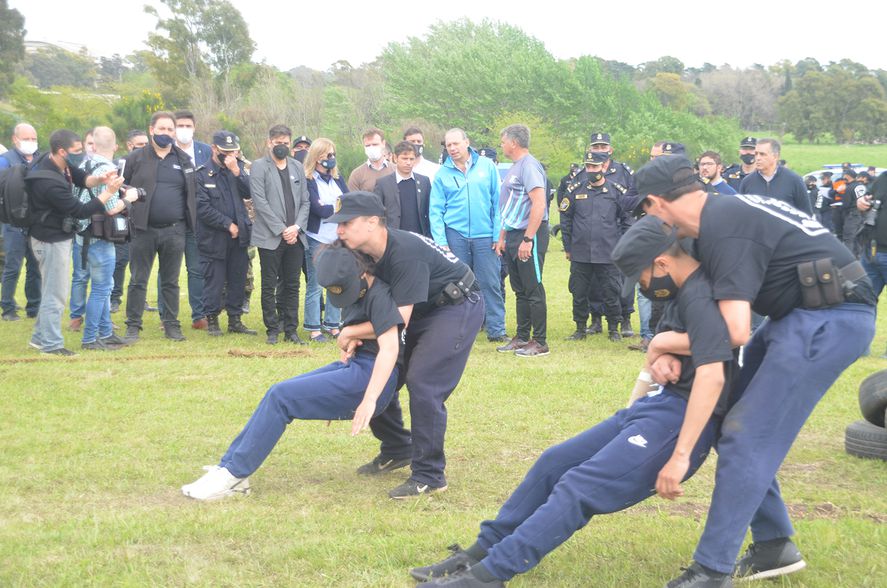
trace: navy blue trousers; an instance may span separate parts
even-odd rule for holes
[[[202,304],[203,312],[207,315],[219,315],[222,309],[224,291],[224,307],[229,317],[242,315],[243,302],[245,294],[246,278],[249,262],[247,247],[241,247],[236,239],[229,239],[227,243],[223,258],[212,257],[206,252],[201,252],[203,288],[202,293]]]
[[[448,399],[460,380],[476,337],[484,319],[485,310],[483,298],[477,293],[472,293],[464,303],[439,307],[423,317],[411,320],[405,332],[405,383],[408,389],[412,432],[404,428],[401,409],[396,396],[384,412],[373,419],[370,424],[372,431],[382,442],[380,454],[389,458],[412,457],[412,479],[436,488],[446,485],[444,443],[447,421],[447,411],[444,403]]]
[[[621,410],[605,421],[565,442],[547,449],[530,469],[525,478],[500,509],[496,518],[482,523],[477,543],[488,552],[482,563],[495,577],[507,580],[536,566],[542,558],[587,524],[592,516],[623,510],[655,494],[655,483],[659,472],[671,457],[684,419],[687,401],[666,389],[659,394],[640,399],[628,409]],[[693,475],[707,457],[716,432],[717,420],[713,418],[704,429],[692,453],[690,468],[685,479]]]
[[[754,542],[787,537],[794,533],[775,475],[798,433],[818,402],[844,370],[866,350],[875,333],[875,308],[866,305],[846,303],[838,307],[818,310],[795,309],[780,320],[767,320],[756,330],[744,349],[743,364],[732,398],[737,399],[724,418],[717,445],[718,457],[715,485],[706,525],[693,559],[704,566],[726,573],[732,571],[747,530],[751,526]]]
[[[275,384],[269,389],[242,431],[234,440],[218,465],[228,469],[231,474],[239,478],[247,477],[257,470],[270,453],[292,419],[315,420],[350,420],[362,400],[371,375],[375,359],[374,355],[359,352],[347,363],[335,362],[312,371]],[[376,415],[384,410],[394,395],[399,370],[395,367],[376,405]]]

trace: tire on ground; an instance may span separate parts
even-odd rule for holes
[[[859,403],[862,414],[868,422],[879,427],[885,427],[885,410],[887,410],[887,369],[875,373],[866,378],[860,385],[859,390]]]
[[[871,458],[887,460],[887,429],[876,426],[863,420],[848,425],[845,432],[845,449],[848,454],[864,458]]]

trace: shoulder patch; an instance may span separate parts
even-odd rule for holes
[[[627,187],[624,186],[619,183],[611,181],[610,184],[618,191],[624,194],[627,192]]]
[[[633,175],[634,172],[633,171],[631,167],[626,164],[623,163],[622,165],[623,167],[629,175]]]
[[[568,210],[570,206],[570,202],[569,198],[564,197],[561,201],[558,208],[560,212],[564,212]]]

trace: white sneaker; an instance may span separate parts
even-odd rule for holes
[[[245,495],[250,493],[249,478],[236,478],[225,468],[216,468],[210,470],[195,482],[182,486],[181,490],[185,496],[198,500],[207,501],[217,500],[238,494]]]

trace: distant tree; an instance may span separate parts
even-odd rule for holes
[[[94,87],[98,78],[98,71],[94,60],[84,53],[77,54],[58,47],[49,46],[25,56],[25,71],[28,78],[37,86],[41,88],[48,88],[54,86]]]
[[[5,97],[14,79],[17,66],[24,60],[24,37],[26,32],[24,26],[24,18],[18,10],[8,7],[8,0],[0,0],[0,97]]]
[[[677,73],[666,73],[660,72],[648,81],[649,87],[654,93],[663,105],[679,112],[688,112],[700,116],[711,115],[711,107],[705,96],[695,85],[683,81]]]
[[[654,77],[660,73],[666,73],[675,74],[679,76],[683,74],[685,70],[685,64],[680,60],[671,56],[663,56],[656,60],[647,62],[641,65],[639,69],[642,78],[649,78]]]
[[[99,73],[103,82],[118,82],[122,81],[123,77],[127,70],[124,60],[119,54],[115,54],[110,58],[104,57],[100,57]]]
[[[770,72],[760,69],[737,70],[725,65],[714,71],[699,74],[700,86],[712,108],[712,113],[717,115],[736,118],[743,129],[752,130],[771,128],[775,125],[778,119],[776,104],[779,94],[781,80]]]

